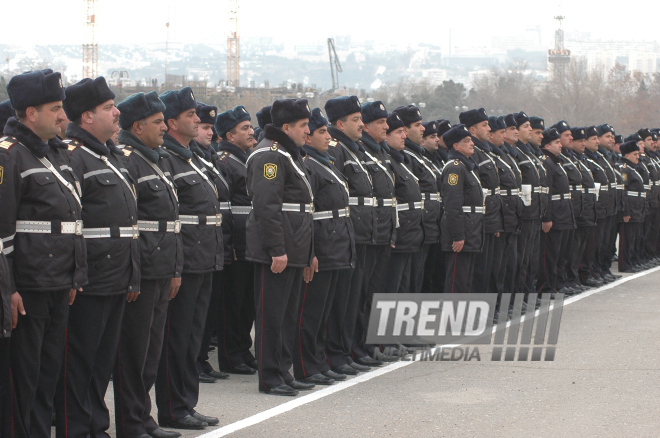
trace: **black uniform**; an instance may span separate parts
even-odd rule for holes
[[[354,269],[340,271],[330,317],[329,316],[326,350],[332,368],[336,368],[352,363],[351,351],[365,276],[367,245],[376,243],[375,225],[377,216],[374,206],[374,194],[371,177],[360,157],[360,146],[335,127],[331,127],[327,130],[333,137],[328,151],[336,167],[348,180],[350,197],[349,202],[354,230],[357,257]]]
[[[89,285],[78,295],[70,308],[65,349],[65,363],[58,388],[57,405],[57,433],[58,437],[91,435],[103,437],[110,424],[109,414],[104,399],[115,362],[127,292],[140,292],[140,271],[137,221],[138,217],[134,184],[123,161],[124,154],[109,140],[104,144],[88,132],[72,122],[67,129],[67,142],[71,151],[71,167],[82,185],[83,222],[89,269]]]
[[[0,238],[0,393],[7,394],[11,392],[12,388],[11,384],[10,351],[11,317],[11,296],[10,275],[9,266],[5,255],[2,250],[2,241]],[[12,406],[11,401],[4,397],[0,401],[0,433],[3,436],[11,436],[12,428]]]
[[[646,194],[643,178],[639,171],[639,164],[635,165],[624,158],[622,161],[621,172],[625,187],[623,202],[623,210],[621,214],[618,268],[620,272],[637,272],[636,265],[635,243],[643,229],[644,216],[646,208]],[[623,218],[630,216],[629,222],[625,222]]]
[[[45,436],[50,435],[52,403],[63,359],[66,325],[69,312],[69,291],[87,285],[87,264],[86,249],[81,230],[81,211],[79,185],[71,167],[66,147],[59,139],[55,138],[46,143],[15,118],[10,118],[3,132],[9,137],[0,137],[0,166],[2,170],[0,193],[2,204],[0,211],[0,236],[8,262],[9,276],[4,275],[0,285],[3,301],[2,338],[9,335],[11,324],[9,295],[17,291],[21,295],[27,315],[19,316],[18,323],[12,334],[11,353],[13,387],[19,390],[14,393],[11,422],[15,436]],[[44,221],[41,231],[25,221]],[[65,184],[47,168],[49,162],[64,180]],[[3,391],[3,404],[9,400],[8,393]]]
[[[294,375],[296,379],[302,379],[312,375],[327,372],[330,368],[325,353],[326,327],[335,291],[339,271],[353,268],[355,263],[355,248],[352,225],[348,203],[349,193],[346,178],[331,164],[329,155],[320,153],[310,146],[303,146],[306,153],[304,160],[310,175],[310,181],[314,195],[314,242],[315,254],[318,260],[318,271],[311,282],[302,284],[299,315],[295,339],[293,362]]]
[[[592,278],[597,281],[602,281],[599,252],[602,245],[600,238],[604,233],[603,230],[607,223],[610,185],[606,170],[597,162],[599,158],[596,152],[585,150],[583,163],[588,167],[594,180],[598,195],[595,203],[596,215],[596,223],[595,230],[590,230],[587,240],[579,272],[581,281]]]
[[[650,210],[648,221],[645,221],[645,255],[647,259],[654,259],[657,254],[657,243],[660,232],[660,163],[655,152],[646,152],[647,160],[648,158],[647,167],[650,173],[651,189],[648,197]]]
[[[618,227],[617,222],[617,213],[622,209],[618,208],[622,198],[619,193],[617,179],[617,172],[612,161],[608,158],[610,153],[603,148],[599,146],[599,150],[594,153],[596,162],[604,169],[608,178],[609,185],[609,189],[607,193],[607,217],[603,222],[602,229],[599,223],[599,247],[598,251],[599,259],[599,272],[601,276],[611,275],[611,267],[613,252],[613,245]],[[605,192],[601,192],[601,197],[604,193]]]
[[[444,263],[445,259],[439,240],[438,243],[434,244],[429,247],[424,270],[424,278],[422,287],[422,291],[430,293],[442,293],[444,289],[445,271]],[[442,169],[447,161],[436,151],[435,153],[424,149],[424,158],[435,174],[438,191],[440,210],[437,222],[439,227],[442,215],[444,210],[440,190],[442,183]]]
[[[441,220],[441,243],[446,259],[446,268],[445,293],[469,293],[473,291],[473,286],[475,255],[483,250],[485,235],[484,212],[484,193],[479,179],[476,174],[477,166],[474,162],[459,152],[451,149],[448,156],[450,160],[443,169],[443,183],[441,188],[444,205],[444,213]],[[452,248],[453,242],[464,241],[464,246],[460,252],[454,252]]]
[[[583,206],[582,191],[582,174],[578,168],[577,163],[577,159],[571,149],[563,149],[558,157],[560,165],[566,173],[569,180],[571,199],[574,215],[576,219],[581,215]],[[557,269],[558,277],[557,288],[559,289],[570,286],[572,282],[577,282],[577,278],[568,279],[568,271],[570,271],[570,263],[572,256],[578,251],[583,236],[576,236],[576,232],[577,226],[572,229],[568,229],[564,232],[560,252]]]
[[[372,356],[372,347],[365,345],[366,336],[373,298],[373,294],[382,292],[385,287],[385,278],[392,247],[396,240],[396,200],[394,190],[394,174],[390,166],[390,157],[381,144],[377,143],[368,133],[363,133],[358,154],[371,178],[373,190],[377,204],[374,208],[374,214],[375,218],[373,243],[367,245],[365,261],[364,278],[361,296],[358,306],[358,315],[355,328],[351,354],[353,358],[360,358],[367,355]]]
[[[150,149],[129,131],[123,130],[119,134],[119,141],[125,145],[123,150],[127,168],[135,184],[137,197],[140,257],[141,267],[140,297],[135,301],[126,304],[114,372],[115,420],[117,436],[130,438],[153,431],[159,427],[151,416],[151,401],[149,393],[155,382],[161,355],[170,294],[171,279],[181,277],[183,266],[183,245],[181,237],[177,195],[171,176],[164,166],[164,160],[170,156],[163,148]]]
[[[483,189],[486,196],[484,222],[485,234],[483,250],[475,255],[473,293],[485,293],[489,290],[493,261],[493,253],[495,246],[495,233],[500,233],[504,231],[502,215],[502,201],[500,195],[500,183],[497,166],[490,153],[490,145],[472,136],[474,144],[474,153],[470,158],[476,165],[475,172],[479,177]]]
[[[232,240],[235,259],[226,266],[223,274],[224,282],[221,292],[221,302],[223,314],[218,331],[218,360],[220,369],[226,371],[242,364],[255,365],[255,358],[250,351],[252,345],[251,330],[255,319],[254,300],[254,267],[252,262],[246,260],[246,222],[252,208],[246,185],[248,154],[232,143],[222,140],[219,147],[218,166],[225,175],[231,189],[230,199],[233,219],[233,231]]]
[[[547,150],[543,150],[545,157],[543,161],[546,171],[547,183],[550,189],[550,201],[542,219],[542,223],[552,222],[552,226],[549,232],[542,232],[540,250],[538,279],[536,287],[539,292],[556,291],[559,276],[558,271],[558,266],[562,241],[566,237],[567,231],[575,228],[575,222],[571,200],[569,180],[565,170],[560,164],[559,157],[554,155]]]
[[[267,391],[280,385],[292,383],[294,379],[289,372],[292,365],[292,358],[300,293],[303,277],[303,268],[309,266],[314,256],[312,208],[313,196],[308,172],[300,156],[300,150],[289,136],[271,124],[264,129],[265,137],[248,159],[247,186],[253,205],[246,227],[247,248],[246,259],[255,262],[254,278],[256,311],[255,326],[255,350],[257,354],[260,391]],[[278,274],[271,272],[272,257],[287,255],[288,261],[285,270]]]
[[[163,146],[170,156],[164,160],[165,167],[172,177],[178,194],[184,257],[181,288],[169,306],[164,341],[156,383],[156,395],[159,423],[164,424],[179,420],[191,414],[196,405],[199,393],[198,371],[196,364],[204,331],[211,293],[213,272],[221,270],[224,262],[223,244],[221,223],[222,217],[217,189],[202,161],[189,148],[182,145],[170,135],[165,134]]]

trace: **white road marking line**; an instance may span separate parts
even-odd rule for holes
[[[338,392],[409,365],[416,362],[411,360],[396,362],[374,370],[346,381],[337,383],[304,396],[297,397],[290,401],[230,424],[202,435],[198,438],[219,438],[243,429],[260,423],[274,417]],[[584,292],[564,300],[564,307],[585,298],[615,287],[627,282],[658,271],[660,267],[656,267],[620,279],[596,289]],[[457,344],[449,344],[436,347],[434,349],[451,347],[458,346]],[[535,312],[538,316],[539,309]],[[511,321],[506,324],[509,326]]]

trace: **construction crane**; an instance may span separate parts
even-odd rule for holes
[[[335,49],[334,39],[329,37],[327,41],[328,47],[329,57],[331,73],[332,77],[332,91],[333,91],[339,88],[339,73],[343,71]]]
[[[83,78],[94,78],[98,77],[98,45],[96,39],[96,12],[97,0],[84,0],[86,5],[86,20],[84,32],[85,39],[82,48],[83,71],[82,72]]]
[[[229,0],[229,30],[230,32],[227,41],[227,80],[228,84],[236,89],[239,87],[240,70],[240,38],[238,34],[238,0]]]

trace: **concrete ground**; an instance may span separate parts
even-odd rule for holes
[[[490,346],[480,347],[481,361],[395,363],[332,386],[305,392],[294,398],[271,396],[257,393],[257,376],[232,376],[226,381],[202,385],[198,412],[219,417],[221,425],[202,431],[183,431],[184,437],[255,436],[282,437],[335,437],[372,436],[473,437],[492,436],[539,437],[660,437],[660,288],[660,267],[650,271],[626,277],[601,291],[587,292],[564,307],[555,360],[551,362],[490,362]],[[112,389],[106,398],[113,416]]]

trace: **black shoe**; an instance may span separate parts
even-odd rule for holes
[[[253,368],[244,363],[238,365],[234,367],[223,371],[225,371],[228,373],[233,374],[252,375],[256,373],[256,369]]]
[[[263,391],[259,391],[270,395],[287,396],[296,396],[300,393],[288,385],[282,384],[270,389]]]
[[[335,380],[320,373],[319,373],[312,375],[303,379],[302,378],[302,382],[317,385],[331,385],[335,383]]]
[[[294,380],[288,385],[292,388],[296,390],[310,390],[314,388],[316,386],[312,383],[307,383],[296,380]]]
[[[355,362],[353,362],[348,365],[358,371],[364,372],[372,370],[371,369],[371,367],[359,364]]]
[[[614,274],[608,274],[613,278],[615,279],[613,280],[616,280],[622,278],[622,275]]]
[[[160,428],[158,428],[151,432],[149,432],[149,436],[155,438],[178,438],[182,435],[180,433],[173,431],[166,431]]]
[[[393,355],[382,353],[377,355],[379,361],[380,360],[384,362],[396,362],[400,360],[400,357],[397,355]]]
[[[218,380],[205,373],[200,373],[199,376],[199,382],[202,383],[214,383]]]
[[[199,413],[194,410],[191,411],[191,416],[201,422],[205,422],[206,423],[210,426],[214,426],[219,424],[219,419],[215,417],[207,416],[203,415]]]
[[[245,363],[245,364],[251,368],[252,368],[256,371],[258,368],[258,364],[256,359],[253,360]]]
[[[173,420],[159,421],[159,425],[162,427],[174,428],[175,429],[198,430],[202,430],[208,427],[208,423],[199,420],[195,418],[190,415],[188,415],[178,420]]]
[[[385,363],[381,360],[375,359],[368,356],[364,356],[356,359],[354,361],[361,365],[366,366],[371,366],[378,367],[383,365]]]
[[[209,345],[208,350],[208,352],[211,352],[215,350],[216,348],[215,346],[211,345]]]
[[[327,377],[331,378],[336,381],[341,381],[346,379],[347,378],[346,374],[338,373],[334,371],[330,370],[329,370],[321,374]]]
[[[218,379],[227,379],[229,376],[229,374],[225,372],[221,371],[212,370],[206,374],[213,378]]]
[[[332,369],[332,371],[339,374],[350,375],[357,375],[358,371],[354,368],[346,364],[344,364],[339,367],[335,368]]]
[[[602,281],[598,281],[593,278],[588,278],[583,281],[582,282],[583,285],[591,287],[599,287],[603,285],[603,283]]]

